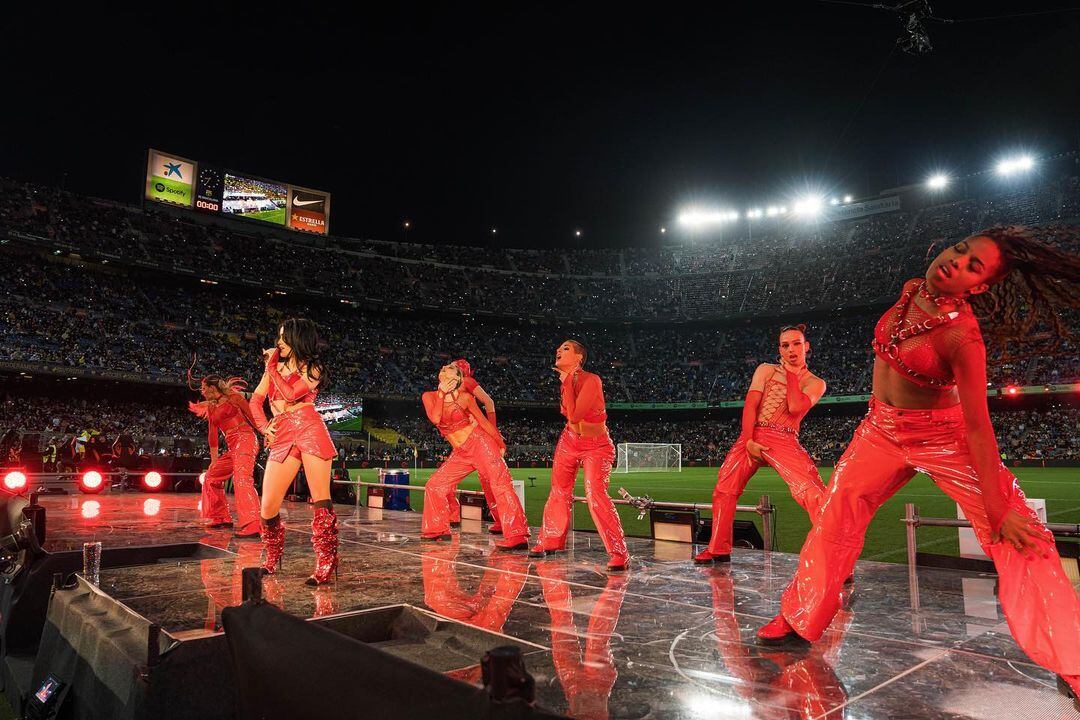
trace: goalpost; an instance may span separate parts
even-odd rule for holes
[[[675,443],[619,443],[617,447],[617,456],[616,473],[642,472],[659,472],[670,471],[681,472],[681,444]]]

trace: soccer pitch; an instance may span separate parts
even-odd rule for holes
[[[283,207],[272,210],[259,211],[243,214],[241,217],[263,221],[280,225],[284,225],[286,220],[286,211]]]
[[[922,516],[956,518],[956,505],[924,475],[919,474],[879,509],[870,526],[862,558],[890,562],[906,562],[905,526],[901,523],[906,502],[916,503]],[[609,491],[616,498],[620,486],[634,495],[649,494],[654,500],[710,503],[717,472],[716,468],[689,467],[677,472],[613,474]],[[1045,499],[1050,522],[1080,523],[1080,468],[1014,468],[1027,497]],[[772,468],[763,468],[752,478],[740,500],[740,504],[756,505],[762,494],[768,494],[777,509],[777,550],[797,553],[810,526],[808,516],[792,499],[786,485]],[[525,482],[526,512],[531,527],[539,526],[550,483],[550,468],[511,468],[513,478]],[[918,533],[920,549],[943,554],[959,554],[956,528],[924,527]],[[635,508],[617,505],[627,535],[650,536],[649,515],[639,522]],[[575,502],[575,529],[594,529],[586,505]],[[411,470],[412,485],[425,484],[433,469]],[[354,479],[358,473],[364,481],[377,482],[376,469],[352,470]],[[474,472],[460,484],[460,489],[479,490],[479,482]],[[413,509],[422,510],[423,494],[414,490],[411,494]],[[583,478],[580,471],[574,495],[584,496]],[[761,527],[756,514],[738,513],[736,519],[752,519]],[[821,468],[822,477],[827,483],[833,468]],[[535,484],[530,484],[529,477],[535,477]],[[703,510],[703,517],[712,514]]]

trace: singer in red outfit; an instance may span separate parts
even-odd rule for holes
[[[568,420],[556,446],[551,474],[551,489],[544,511],[539,541],[529,556],[542,557],[549,553],[564,551],[572,515],[573,491],[579,467],[583,468],[587,501],[590,513],[609,556],[608,570],[621,571],[628,568],[629,559],[620,518],[608,493],[608,489],[615,453],[606,425],[606,410],[601,380],[598,375],[582,370],[588,354],[586,348],[576,340],[566,340],[556,351],[555,369],[561,379],[561,412]]]
[[[254,467],[258,444],[253,428],[255,423],[247,401],[241,392],[246,384],[239,378],[223,378],[212,374],[202,379],[199,386],[204,402],[189,403],[190,411],[208,421],[208,440],[211,463],[205,474],[202,490],[201,509],[202,516],[209,519],[211,528],[233,527],[223,484],[233,477],[238,520],[238,527],[234,535],[239,538],[256,538],[260,535],[259,510],[259,498],[254,487]],[[219,455],[219,432],[225,434],[227,449],[225,453]]]
[[[755,371],[743,408],[741,434],[727,455],[718,473],[718,479],[713,495],[713,522],[709,547],[694,558],[696,563],[729,562],[733,539],[733,523],[737,501],[752,476],[764,465],[769,465],[785,480],[794,498],[815,523],[825,497],[825,489],[815,464],[797,439],[801,420],[825,393],[825,382],[810,372],[805,362],[810,347],[805,336],[805,325],[782,327],[779,339],[781,365],[762,364]]]
[[[487,477],[499,506],[504,524],[504,539],[495,544],[502,550],[526,549],[529,535],[527,522],[521,503],[513,489],[511,475],[502,456],[505,451],[505,443],[498,431],[480,411],[473,396],[462,389],[464,376],[460,368],[452,363],[440,368],[438,389],[424,393],[422,399],[427,416],[453,448],[451,454],[434,472],[425,486],[421,538],[425,540],[450,539],[450,508],[448,499],[462,479],[475,470],[481,478]]]
[[[458,359],[453,362],[460,370],[463,377],[462,390],[474,397],[483,408],[486,416],[492,426],[497,427],[494,401],[474,377],[470,363],[464,359]],[[498,535],[502,533],[502,526],[499,515],[496,497],[492,491],[490,479],[484,474],[480,474],[479,478],[488,508],[492,518],[492,524],[489,528],[489,533]],[[460,506],[455,491],[451,491],[448,500],[452,525],[460,522]]]
[[[1016,226],[991,228],[960,241],[937,256],[923,277],[906,281],[900,300],[881,317],[875,329],[873,347],[876,356],[870,409],[837,465],[820,518],[807,536],[794,579],[783,594],[780,614],[757,633],[761,643],[775,644],[799,637],[814,642],[822,636],[840,607],[841,587],[862,551],[866,529],[876,509],[921,470],[959,504],[997,570],[999,602],[1016,642],[1032,660],[1059,674],[1059,688],[1075,697],[1080,687],[1080,599],[1062,568],[1052,536],[1027,505],[1016,478],[1002,465],[987,406],[986,351],[975,305],[987,330],[1012,343],[1024,342],[1034,328],[1051,327],[1066,333],[1058,309],[1080,307],[1080,258],[1046,241],[1057,233],[1063,245],[1078,238],[1076,228],[1037,231]]]
[[[251,399],[251,408],[257,427],[265,436],[269,449],[269,457],[264,474],[262,503],[263,543],[266,555],[262,570],[270,575],[280,563],[284,548],[285,528],[278,512],[288,489],[302,464],[313,503],[312,542],[316,557],[315,571],[306,582],[310,585],[319,585],[329,582],[338,565],[338,544],[336,516],[330,497],[331,464],[337,453],[324,422],[315,409],[314,402],[319,390],[326,385],[328,374],[321,357],[326,348],[313,321],[302,318],[289,318],[280,327],[276,347],[265,352],[265,372]],[[274,418],[268,422],[262,406],[269,399]]]

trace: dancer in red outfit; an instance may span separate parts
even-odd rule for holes
[[[505,623],[529,576],[529,561],[521,555],[501,553],[493,557],[481,576],[476,591],[471,593],[462,589],[459,578],[459,566],[456,561],[460,545],[455,541],[450,544],[427,545],[422,551],[422,568],[424,591],[424,602],[434,611],[446,617],[497,633],[503,633]],[[473,568],[471,564],[460,569],[470,576]]]
[[[494,402],[490,395],[478,383],[473,376],[471,366],[466,359],[458,359],[452,363],[459,368],[463,377],[462,390],[471,395],[483,406],[485,415],[492,425],[497,427],[495,408]],[[492,524],[489,528],[489,534],[502,534],[502,526],[498,512],[497,501],[491,487],[490,479],[484,474],[480,474],[479,478],[488,508],[492,518]],[[452,491],[448,501],[450,509],[451,524],[454,525],[460,522],[460,505],[457,499],[456,492]]]
[[[779,339],[781,365],[762,364],[755,371],[742,413],[742,433],[727,455],[718,473],[718,479],[713,495],[713,522],[709,547],[694,558],[696,563],[729,562],[733,539],[733,523],[737,500],[756,471],[766,464],[776,470],[789,486],[793,497],[815,523],[825,496],[825,488],[814,462],[797,440],[801,419],[820,399],[826,390],[824,381],[812,374],[806,366],[806,357],[810,347],[805,336],[806,325],[783,327]]]
[[[328,583],[338,567],[338,545],[336,517],[330,497],[331,464],[337,453],[324,422],[315,409],[314,403],[318,390],[326,386],[328,375],[320,356],[326,347],[313,320],[291,317],[282,323],[275,348],[264,353],[266,363],[265,372],[251,399],[251,409],[258,429],[265,435],[270,451],[264,475],[262,503],[263,543],[266,554],[263,570],[270,575],[280,563],[284,546],[285,529],[279,514],[280,504],[302,464],[313,503],[312,542],[316,557],[315,571],[306,581],[310,586]],[[274,419],[268,422],[263,407],[265,400],[270,401]]]
[[[620,518],[608,493],[608,488],[615,452],[606,425],[606,412],[601,380],[598,376],[582,369],[587,357],[587,349],[577,341],[567,340],[557,349],[555,367],[561,381],[561,412],[568,420],[556,446],[551,476],[551,489],[544,511],[539,541],[530,553],[530,557],[542,557],[549,553],[563,551],[572,516],[573,490],[579,466],[584,468],[586,495],[590,513],[610,558],[608,568],[613,571],[622,571],[628,567],[629,559]]]
[[[254,420],[246,400],[241,392],[246,384],[240,379],[210,375],[200,380],[199,389],[205,401],[189,404],[190,411],[208,421],[208,439],[211,463],[205,474],[202,490],[201,508],[202,516],[209,519],[211,528],[233,527],[223,484],[233,476],[238,520],[238,527],[234,535],[239,538],[255,538],[259,536],[259,498],[255,490],[253,473],[258,444],[253,428]],[[225,434],[227,451],[219,456],[219,431]]]
[[[438,390],[423,393],[422,399],[427,416],[453,448],[450,455],[431,476],[425,487],[421,534],[423,540],[449,539],[450,508],[448,499],[462,479],[474,471],[488,479],[501,511],[505,538],[497,543],[498,548],[509,550],[527,548],[529,530],[522,506],[513,489],[511,476],[502,455],[505,451],[505,443],[497,430],[480,411],[472,395],[462,390],[464,376],[457,364],[449,364],[440,369]]]
[[[1056,308],[1080,308],[1080,259],[1035,237],[1035,231],[1017,227],[996,227],[974,235],[941,252],[921,279],[908,280],[899,301],[878,320],[873,345],[876,356],[870,409],[836,467],[820,518],[807,536],[794,579],[783,594],[780,614],[757,634],[763,643],[779,643],[798,636],[813,642],[819,639],[839,609],[841,583],[851,572],[863,546],[865,532],[875,510],[921,470],[959,504],[998,571],[1000,603],[1017,644],[1035,661],[1062,676],[1061,688],[1080,691],[1080,599],[1063,570],[1051,535],[1028,507],[1016,479],[1001,463],[986,403],[986,350],[972,304],[987,314],[982,324],[1001,337],[1018,343],[1037,326],[1064,328]],[[1059,231],[1075,240],[1076,229]]]
[[[575,622],[575,608],[571,587],[566,581],[566,567],[564,563],[540,562],[535,565],[535,571],[540,580],[544,600],[551,617],[551,641],[552,661],[568,702],[568,714],[576,719],[601,720],[609,717],[608,702],[618,675],[610,645],[618,623],[629,577],[625,575],[609,575],[605,586],[592,607],[585,633],[579,631]]]

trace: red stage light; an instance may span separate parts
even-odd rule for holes
[[[1008,385],[1005,390],[1006,394],[1010,396],[1016,396],[1019,392],[1019,388],[1014,385]]]
[[[97,517],[100,512],[100,503],[97,501],[91,500],[83,503],[81,507],[81,514],[84,519],[92,519]]]
[[[16,470],[8,472],[4,477],[3,484],[5,489],[12,492],[19,492],[25,489],[27,485],[27,479],[25,474],[20,471]]]
[[[161,508],[161,501],[155,498],[151,498],[144,501],[143,508],[144,515],[151,517],[158,515]]]
[[[96,493],[101,491],[104,487],[104,479],[101,473],[95,470],[91,470],[83,473],[79,482],[79,489],[85,493]]]
[[[164,483],[162,475],[156,471],[150,471],[144,475],[143,482],[144,488],[153,492],[162,488]]]

